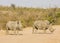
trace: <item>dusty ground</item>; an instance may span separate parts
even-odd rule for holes
[[[60,43],[60,26],[59,25],[56,26],[56,25],[52,27],[56,29],[54,32],[55,33],[49,34],[32,34],[32,27],[29,27],[23,30],[23,32],[20,32],[24,35],[6,35],[6,32],[2,30],[0,32],[0,43]]]

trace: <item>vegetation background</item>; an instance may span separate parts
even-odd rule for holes
[[[39,8],[31,8],[21,7],[17,7],[13,4],[12,3],[10,7],[6,6],[0,6],[0,29],[5,29],[6,27],[6,23],[11,20],[16,21],[16,20],[20,20],[22,22],[23,26],[24,27],[33,26],[34,21],[37,20],[43,20],[47,19],[48,20],[55,25],[60,25],[60,8],[57,7],[53,8],[45,8],[47,9]]]

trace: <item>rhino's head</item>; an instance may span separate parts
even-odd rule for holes
[[[53,29],[49,29],[51,33],[55,31],[55,29],[51,28]]]

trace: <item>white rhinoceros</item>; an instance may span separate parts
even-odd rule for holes
[[[7,30],[6,31],[8,35],[9,33],[8,29],[9,30],[13,30],[16,35],[16,29],[18,34],[19,30],[22,30],[22,25],[21,21],[8,21],[6,25]]]

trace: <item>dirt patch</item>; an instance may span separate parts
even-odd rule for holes
[[[1,30],[3,31],[0,31],[0,43],[60,43],[60,25],[54,25],[53,28],[57,29],[53,32],[55,33],[49,34],[32,34],[32,27],[29,27],[25,28],[21,33],[24,35],[6,35],[5,31]]]

